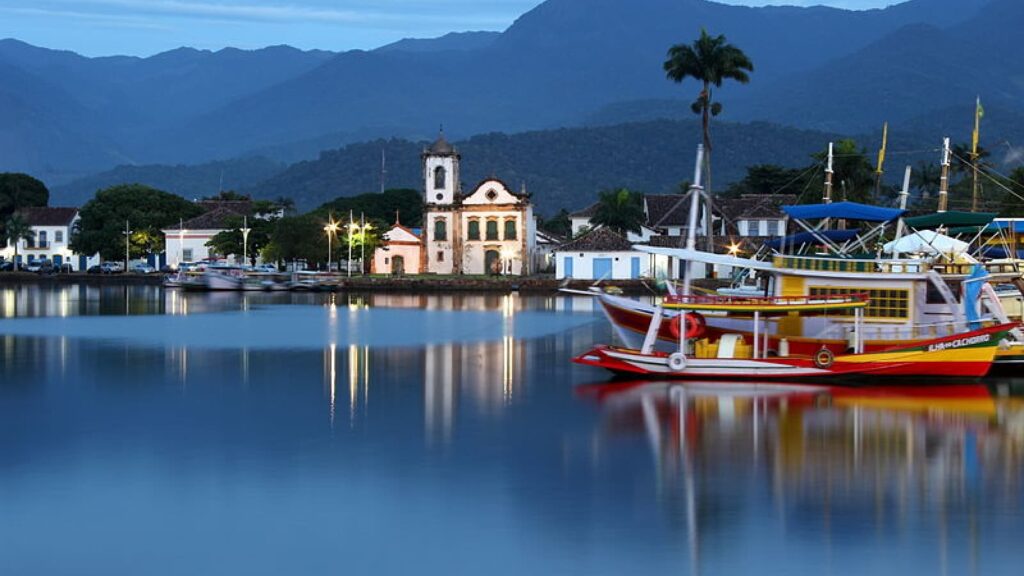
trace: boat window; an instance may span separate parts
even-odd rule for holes
[[[829,296],[845,294],[862,293],[868,294],[869,302],[865,309],[864,318],[879,319],[904,320],[909,318],[909,290],[903,289],[869,289],[853,287],[810,287],[810,296]],[[841,311],[837,315],[852,317],[855,313],[851,310]]]

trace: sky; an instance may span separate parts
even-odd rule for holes
[[[15,38],[43,47],[72,50],[88,56],[122,54],[146,56],[182,46],[213,50],[229,46],[247,49],[286,44],[305,49],[345,50],[374,48],[407,37],[430,38],[454,31],[483,30],[504,30],[520,15],[538,4],[540,0],[0,0],[0,38]],[[807,5],[820,4],[859,9],[885,6],[897,0],[791,0],[780,2],[757,0],[719,0],[725,3],[754,5],[775,4]]]

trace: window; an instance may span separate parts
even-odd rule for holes
[[[779,222],[776,220],[767,220],[766,223],[766,236],[771,237],[779,235]]]
[[[480,240],[480,220],[474,219],[469,221],[468,226],[468,232],[467,234],[468,240]]]
[[[444,262],[444,252],[442,251],[438,251],[437,254],[437,262]]]
[[[444,189],[446,186],[446,171],[444,167],[438,166],[434,171],[434,189]]]
[[[193,248],[186,248],[182,250],[182,257],[183,261],[189,262],[193,260]]]
[[[447,229],[446,220],[439,218],[434,221],[434,241],[443,241],[447,240]]]
[[[510,219],[505,221],[504,240],[515,240],[517,237],[517,228],[515,219]]]
[[[46,248],[47,246],[48,235],[46,231],[41,231],[38,233],[39,247],[42,248]]]
[[[486,223],[486,239],[491,241],[498,240],[498,222],[495,220],[488,220]]]
[[[54,240],[56,243],[60,243],[64,242],[64,234],[62,230],[56,230]]]
[[[495,190],[491,189],[492,190],[488,190],[485,196],[488,201],[493,202],[497,199],[497,193]]]
[[[909,318],[909,290],[901,289],[875,289],[869,290],[861,288],[845,287],[810,287],[810,296],[823,296],[859,293],[867,293],[870,300],[863,315],[867,318],[900,320]],[[835,312],[840,316],[853,316],[853,311],[847,311]]]

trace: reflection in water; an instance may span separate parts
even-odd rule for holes
[[[978,573],[980,519],[994,510],[1020,510],[1023,455],[1020,425],[1024,410],[1020,401],[993,397],[984,385],[932,387],[859,388],[711,383],[637,383],[591,385],[580,389],[580,394],[597,399],[603,407],[602,436],[645,434],[654,457],[658,492],[669,507],[683,501],[693,573],[699,572],[702,502],[717,491],[715,483],[730,475],[739,475],[769,490],[783,530],[819,530],[827,547],[863,532],[903,537],[934,521],[937,525],[938,570],[942,573]],[[950,565],[950,547],[971,551],[965,563]],[[817,524],[808,515],[818,516]]]

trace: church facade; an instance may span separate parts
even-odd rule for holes
[[[487,178],[467,194],[463,193],[460,183],[460,154],[443,136],[423,152],[424,209],[422,237],[421,270],[426,273],[444,275],[483,275],[487,274],[526,275],[531,273],[536,239],[536,226],[531,199],[524,189],[517,193],[497,178]]]

